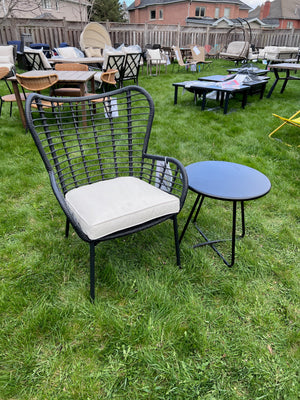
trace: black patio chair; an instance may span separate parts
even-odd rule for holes
[[[103,70],[104,72],[110,70],[116,70],[119,72],[116,72],[115,77],[116,83],[117,81],[118,86],[122,87],[122,82],[124,71],[125,55],[123,54],[118,54],[116,55],[108,55],[106,65],[105,65]]]
[[[32,93],[26,103],[26,120],[30,131],[48,172],[53,191],[66,217],[66,236],[68,236],[70,223],[81,239],[89,243],[90,249],[90,296],[93,301],[95,297],[95,246],[100,242],[134,233],[153,226],[169,219],[173,221],[177,262],[180,267],[180,259],[177,222],[177,215],[183,206],[187,192],[187,176],[184,168],[180,162],[173,158],[149,154],[147,151],[154,114],[153,100],[145,90],[136,85],[97,95],[75,98],[54,98]],[[46,100],[52,103],[52,109],[45,109],[41,103]],[[33,111],[32,104],[36,104],[38,110]]]
[[[128,53],[126,55],[123,67],[122,75],[120,81],[120,87],[122,87],[124,82],[124,81],[133,80],[136,85],[138,85],[138,80],[139,72],[141,64],[142,57],[142,53]]]

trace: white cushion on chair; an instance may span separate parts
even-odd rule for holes
[[[135,177],[119,177],[109,180],[103,181],[73,189],[66,194],[66,201],[71,211],[84,232],[90,239],[95,240],[110,234],[130,227],[135,226],[162,216],[179,212],[180,208],[179,199],[175,196],[165,192]]]

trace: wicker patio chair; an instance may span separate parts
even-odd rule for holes
[[[88,71],[89,69],[88,65],[79,63],[59,63],[55,64],[55,70],[58,71]],[[80,88],[78,87],[71,87],[63,86],[65,87],[55,88],[53,89],[52,94],[55,96],[77,97],[80,96]]]
[[[111,92],[73,99],[61,98],[59,108],[53,98],[35,94],[31,94],[26,104],[26,119],[30,131],[48,172],[53,191],[66,217],[66,236],[68,236],[70,223],[81,239],[89,243],[90,251],[90,296],[93,301],[95,297],[95,246],[100,242],[134,233],[153,226],[169,219],[173,220],[177,264],[180,265],[180,257],[177,224],[177,215],[182,208],[186,197],[188,184],[185,170],[181,163],[172,157],[166,157],[149,154],[147,151],[154,114],[154,104],[152,98],[143,88],[136,86],[128,86]],[[52,102],[52,109],[43,109],[41,104],[45,101]],[[32,111],[32,104],[37,105],[39,113]],[[77,103],[82,103],[84,107],[78,108]],[[103,99],[95,103],[94,99]]]
[[[16,74],[16,77],[18,82],[21,86],[23,88],[32,92],[40,93],[43,90],[47,89],[56,84],[58,80],[58,76],[54,73],[49,75],[33,76],[26,76],[18,74]],[[53,103],[49,101],[44,101],[40,104],[45,108],[46,107],[52,107]],[[34,103],[32,103],[32,107],[37,108],[37,105]],[[58,105],[57,101],[54,102]],[[25,92],[26,98],[27,96]]]
[[[6,78],[9,74],[11,70],[7,67],[0,67],[0,80],[4,80],[9,93],[4,95],[0,96],[0,115],[1,117],[3,103],[8,102],[10,103],[10,117],[12,114],[12,104],[16,101],[16,97],[11,88]],[[27,99],[24,93],[25,92],[21,93],[20,94],[21,101],[25,101]]]

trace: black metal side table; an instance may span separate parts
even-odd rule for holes
[[[194,214],[193,221],[198,231],[206,241],[193,246],[194,248],[206,245],[210,245],[213,250],[219,255],[227,266],[230,267],[234,264],[235,258],[236,224],[237,203],[241,202],[241,214],[242,232],[240,237],[244,237],[245,229],[244,202],[262,197],[268,193],[271,188],[271,184],[268,178],[260,172],[254,169],[244,165],[229,162],[219,161],[204,161],[191,164],[186,167],[189,183],[189,189],[198,194],[180,237],[180,243],[183,238],[189,224]],[[197,225],[196,221],[205,197],[233,202],[232,233],[231,239],[222,239],[210,240],[206,236]],[[225,258],[214,245],[228,240],[231,240],[231,260],[227,261]]]

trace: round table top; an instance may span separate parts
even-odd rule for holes
[[[189,181],[189,188],[197,193],[213,198],[225,200],[238,201],[244,201],[258,198],[263,196],[269,192],[271,188],[271,184],[268,178],[260,172],[250,167],[243,165],[230,162],[218,161],[204,161],[194,163],[187,166],[186,169]]]

